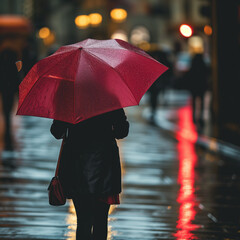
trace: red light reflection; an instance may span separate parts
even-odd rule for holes
[[[177,224],[178,231],[173,235],[179,240],[198,239],[191,231],[198,229],[201,226],[191,223],[195,218],[196,213],[195,208],[197,204],[195,194],[195,166],[197,162],[197,156],[195,152],[194,145],[197,139],[197,133],[194,125],[192,122],[192,115],[190,105],[189,107],[180,108],[178,115],[179,115],[179,120],[178,125],[180,130],[177,134],[178,143],[177,147],[179,156],[179,165],[178,182],[180,185],[180,189],[178,195],[177,201],[180,205],[179,212],[179,216]]]

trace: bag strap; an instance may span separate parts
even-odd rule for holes
[[[58,172],[60,164],[60,160],[62,152],[63,146],[65,142],[65,136],[62,141],[60,150],[58,159],[57,166],[55,172],[55,177],[59,176],[58,175]]]

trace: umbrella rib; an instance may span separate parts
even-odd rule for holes
[[[128,49],[124,47],[117,41],[116,42],[119,46],[121,48],[105,47],[101,47],[101,49],[112,50],[110,49],[118,50],[122,50],[129,51],[133,53],[137,54],[143,57],[148,57],[146,58],[152,59],[158,62],[158,61],[145,52],[141,49],[136,48],[136,50],[141,51],[142,51],[142,54],[141,54],[137,52],[133,50],[135,49]],[[92,49],[96,49],[99,47],[88,47],[84,48],[85,50]],[[143,54],[145,55],[142,55]]]
[[[22,106],[24,101],[26,98],[30,93],[36,84],[39,78],[38,78],[33,85],[23,100],[20,106],[18,106],[18,113],[19,111],[20,110]]]
[[[116,69],[111,66],[106,62],[94,54],[90,52],[88,52],[89,54],[98,59],[98,60],[106,65],[115,71],[121,78],[122,79],[124,80],[124,81],[123,81],[131,93],[134,98],[136,102],[137,104],[138,102],[136,98],[132,92],[130,88],[126,82],[125,81],[123,77],[122,76]]]
[[[40,75],[38,79],[43,76],[50,70],[55,67],[55,65],[59,63],[61,60],[62,59],[58,60],[57,60],[55,64],[48,69],[42,74]],[[52,57],[50,56],[48,57],[41,60],[49,59],[47,58]],[[75,52],[70,52],[69,55],[73,54]],[[40,59],[39,63],[41,61]],[[54,56],[56,56],[55,54]],[[58,57],[59,59],[59,56]]]
[[[75,90],[75,85],[73,88],[73,100],[74,98],[73,102],[74,100],[73,107],[73,114],[74,116],[73,117],[75,122],[76,117],[75,104],[76,100],[75,102],[75,95],[76,97]],[[79,54],[77,66],[81,65],[80,64],[81,56],[81,52],[80,50],[80,54]],[[79,71],[76,71],[74,79],[75,81],[74,82],[74,86],[76,83],[76,79],[78,72]]]
[[[123,40],[117,39],[116,41],[118,45],[124,49],[125,50],[127,50],[137,54],[143,57],[146,57],[154,60],[158,62],[158,61],[148,54],[143,50],[137,47],[136,48],[133,44],[132,47],[134,48],[138,51],[141,51],[142,54],[141,54],[138,52],[134,51],[134,49],[127,49],[123,47],[120,43],[120,42],[124,42]]]
[[[74,52],[75,50],[76,49],[72,49],[68,51],[62,52],[56,52],[60,49],[60,47],[57,51],[50,55],[38,61],[38,63],[44,60],[54,57],[59,56],[57,57],[61,57],[59,55],[67,54],[71,54],[73,50]]]
[[[45,74],[54,67],[56,67],[54,66],[61,60],[57,61],[55,65],[52,66],[46,71],[38,77],[38,78],[32,86],[27,94],[24,99],[26,99],[27,95],[28,97],[30,93],[36,84],[43,75],[44,77],[44,73]],[[21,104],[18,108],[18,112],[22,106],[22,105],[24,101],[23,100]],[[37,66],[37,63],[36,64]],[[20,85],[21,87],[21,84]]]
[[[143,51],[144,54],[147,54],[145,55],[143,55],[130,49],[123,48],[120,44],[121,48],[122,49],[116,48],[100,48],[102,49],[109,50],[113,49],[116,50],[120,50],[129,51],[134,54],[136,54],[142,57],[147,58],[151,60],[155,60],[154,61],[163,65],[165,65],[161,63],[152,57],[148,54]],[[82,48],[89,53],[91,52],[87,51],[89,49],[89,50],[93,49],[97,49],[97,47],[95,48],[91,47],[91,48]],[[97,56],[91,53],[93,55],[97,57]]]

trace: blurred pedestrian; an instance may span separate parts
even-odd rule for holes
[[[0,91],[2,98],[2,104],[4,120],[5,124],[4,139],[5,150],[13,150],[12,130],[11,125],[11,113],[13,109],[14,99],[15,95],[18,90],[18,86],[19,82],[17,69],[15,65],[15,63],[17,59],[17,54],[14,50],[6,48],[7,49],[2,50],[0,54]]]
[[[30,37],[29,36],[25,43],[24,47],[22,51],[22,62],[24,63],[22,67],[23,68],[22,71],[24,76],[25,76],[37,61],[37,49],[36,42]]]
[[[54,120],[50,130],[53,136],[58,139],[65,138],[65,143],[63,147],[59,170],[59,176],[65,195],[73,200],[77,216],[77,226],[76,239],[80,240],[107,240],[107,233],[108,213],[111,204],[119,204],[119,194],[121,191],[121,168],[118,147],[115,139],[122,139],[128,135],[129,128],[129,124],[127,120],[123,109],[121,109],[96,116],[76,124],[72,124],[60,121]]]
[[[205,94],[208,89],[209,69],[205,62],[204,61],[203,54],[198,53],[193,56],[190,69],[189,70],[185,76],[188,86],[188,88],[190,91],[192,99],[192,114],[193,122],[199,124],[202,128],[204,125],[203,113],[204,109],[204,98]],[[196,107],[196,102],[197,98],[199,101],[199,117],[197,118],[196,114],[197,110]]]
[[[164,105],[164,94],[166,89],[169,85],[170,84],[171,70],[171,64],[169,60],[168,61],[167,53],[162,50],[159,49],[152,52],[151,55],[154,58],[158,61],[162,63],[166,66],[169,67],[169,70],[167,71],[156,80],[149,89],[148,91],[150,95],[149,98],[149,103],[151,110],[150,123],[155,123],[155,117],[158,104],[158,100],[160,93],[162,96],[162,102]]]

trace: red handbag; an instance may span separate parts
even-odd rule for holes
[[[61,145],[60,153],[59,154],[58,161],[55,173],[55,175],[52,179],[50,183],[48,188],[49,204],[55,206],[60,206],[65,204],[66,202],[66,198],[64,194],[62,186],[58,176],[58,171],[60,163],[60,160],[62,152],[64,142],[64,138]]]

